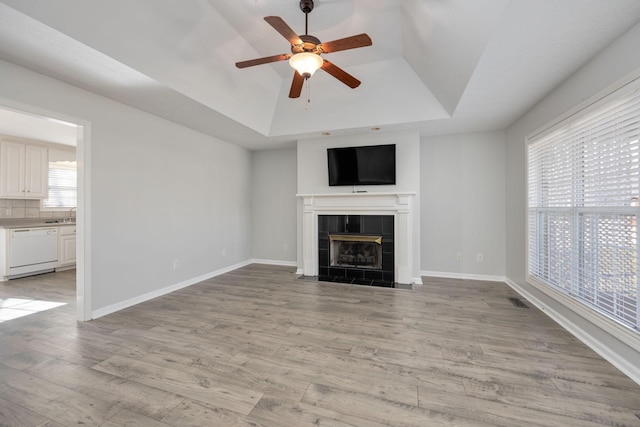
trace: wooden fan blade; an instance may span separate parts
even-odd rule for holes
[[[303,87],[304,79],[297,71],[294,71],[294,74],[292,83],[289,95],[289,98],[298,98],[300,95]]]
[[[268,16],[263,18],[268,23],[277,31],[283,36],[293,45],[297,45],[302,44],[302,41],[298,35],[288,25],[283,19],[277,16]]]
[[[372,45],[372,39],[365,33],[361,34],[336,40],[320,44],[319,46],[324,53],[330,53],[350,49],[358,48]]]
[[[352,88],[358,87],[362,83],[354,77],[332,63],[326,60],[325,59],[321,68],[328,73],[334,77],[347,85]]]
[[[237,62],[236,67],[240,68],[244,68],[263,64],[287,60],[293,56],[290,54],[281,54],[267,57],[259,58],[245,61]]]

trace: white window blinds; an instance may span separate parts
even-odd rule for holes
[[[56,161],[54,162],[49,162],[48,185],[48,198],[43,201],[43,208],[69,208],[77,206],[77,181],[76,162],[62,161]]]
[[[637,219],[639,211],[640,179],[640,91],[636,90],[595,106],[588,114],[570,118],[545,135],[531,139],[528,148],[528,266],[530,276],[569,295],[579,302],[612,318],[631,329],[638,331],[640,324],[640,308],[639,304]]]

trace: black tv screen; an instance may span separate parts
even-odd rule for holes
[[[332,148],[327,149],[328,160],[329,186],[378,185],[395,185],[396,179],[395,144],[384,145]]]

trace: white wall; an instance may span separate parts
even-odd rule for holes
[[[366,134],[330,137],[304,140],[298,141],[298,194],[350,193],[353,187],[336,186],[330,187],[328,183],[327,148],[369,145],[396,144],[396,185],[359,186],[357,190],[365,190],[369,192],[419,192],[420,181],[419,176],[420,167],[419,160],[419,137],[417,132],[373,132]]]
[[[640,68],[640,56],[637,52],[640,41],[640,24],[638,24],[601,52],[587,64],[557,88],[511,126],[507,131],[507,276],[518,281],[525,281],[526,239],[525,232],[526,186],[526,160],[525,139],[526,135],[547,124],[595,94]]]
[[[250,153],[243,149],[140,111],[0,60],[0,99],[78,118],[91,123],[91,155],[88,176],[92,184],[90,228],[92,261],[91,268],[92,297],[91,310],[104,313],[140,298],[160,293],[166,288],[201,277],[250,259]],[[174,271],[173,260],[179,260],[179,268]]]
[[[252,152],[252,218],[251,222],[252,258],[258,261],[267,261],[271,263],[292,265],[296,264],[297,237],[296,216],[297,209],[296,192],[297,185],[296,170],[296,147],[283,149],[258,151]]]
[[[422,137],[420,153],[421,159],[421,268],[423,275],[501,280],[505,274],[505,133],[491,132]],[[480,252],[483,256],[483,262],[477,262],[477,256]],[[457,259],[458,254],[462,254],[462,259]]]
[[[413,229],[414,235],[413,262],[414,270],[411,274],[413,278],[420,278],[420,239],[416,236],[420,236],[420,142],[419,135],[416,131],[388,132],[381,131],[365,134],[328,137],[299,141],[297,152],[297,168],[298,194],[317,194],[352,193],[353,187],[336,186],[330,187],[328,183],[327,148],[353,146],[391,144],[396,144],[396,185],[357,186],[357,190],[365,190],[371,193],[378,192],[415,192]],[[302,266],[302,244],[301,240],[302,230],[298,222],[298,253],[297,260],[298,266]],[[302,206],[299,199],[298,204],[298,219],[302,217]]]
[[[531,298],[535,299],[558,321],[638,382],[640,382],[640,351],[632,349],[624,339],[617,339],[589,322],[594,320],[594,316],[588,316],[589,321],[569,310],[557,299],[526,282],[526,154],[525,139],[526,135],[549,123],[609,86],[631,74],[640,75],[640,56],[637,51],[640,44],[640,24],[634,27],[601,52],[576,73],[547,96],[507,130],[506,197],[506,273],[509,283]]]

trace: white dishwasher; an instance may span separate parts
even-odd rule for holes
[[[9,267],[8,277],[17,277],[37,273],[52,271],[56,267],[58,258],[58,231],[57,227],[41,227],[37,228],[31,228],[13,229],[11,232]]]

